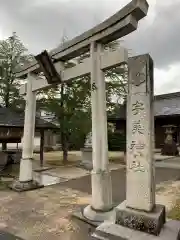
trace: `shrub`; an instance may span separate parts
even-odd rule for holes
[[[108,134],[108,145],[109,151],[124,151],[125,153],[126,149],[126,138],[125,134],[122,133],[118,131],[112,132],[109,131]]]

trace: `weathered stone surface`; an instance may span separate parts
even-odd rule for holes
[[[176,221],[170,220],[164,226],[159,236],[156,236],[142,232],[128,228],[115,224],[109,222],[105,222],[98,227],[97,227],[95,231],[92,235],[92,239],[107,240],[180,240],[180,222]]]
[[[92,201],[91,205],[94,210],[104,212],[112,210],[112,192],[111,179],[111,175],[109,171],[102,171],[104,170],[94,171],[94,169],[91,173],[91,180],[93,188],[92,189]]]
[[[154,174],[153,147],[153,139],[154,131],[153,120],[154,122],[153,113],[153,64],[152,60],[148,54],[130,58],[128,62],[129,68],[128,94],[127,101],[127,185],[126,194],[127,206],[136,209],[147,211],[151,211],[153,208],[155,203]]]
[[[19,192],[27,191],[36,189],[44,187],[44,186],[39,184],[38,182],[34,181],[20,182],[19,180],[15,180],[9,187],[13,190]]]
[[[165,207],[160,205],[155,205],[155,176],[154,174],[155,170],[153,157],[154,139],[154,127],[153,104],[153,62],[151,58],[148,54],[137,56],[129,59],[128,63],[129,71],[127,107],[127,177],[126,200],[118,206],[116,208],[116,218],[115,223],[128,229],[134,229],[134,231],[147,233],[153,235],[159,235],[160,231],[165,223]],[[130,238],[119,238],[122,239],[132,239]]]
[[[155,205],[154,209],[150,212],[139,211],[126,207],[126,205],[125,200],[123,203],[116,207],[116,224],[118,224],[136,230],[145,232],[150,234],[159,235],[160,232],[165,222],[165,207],[162,205]]]
[[[108,166],[109,165],[108,156],[107,130],[107,122],[106,99],[105,76],[103,71],[101,68],[101,61],[100,57],[104,50],[103,45],[99,43],[92,42],[90,47],[91,65],[91,100],[92,132],[92,137],[90,133],[88,144],[91,143],[91,138],[92,140],[92,148],[93,170],[91,173],[92,193],[92,197],[91,206],[88,206],[84,211],[84,215],[89,219],[99,217],[100,211],[102,215],[105,216],[104,221],[106,218],[106,214],[104,213],[112,210],[112,190],[111,177]]]

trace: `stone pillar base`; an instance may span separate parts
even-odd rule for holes
[[[99,239],[100,240],[150,240],[180,240],[180,221],[169,220],[163,227],[159,236],[155,236],[147,233],[142,232],[115,224],[110,222],[106,222],[102,223],[99,227],[97,227],[95,231],[92,235],[92,239],[95,240]]]
[[[104,212],[106,211],[99,211],[95,210],[90,206],[92,205],[88,205],[88,206],[84,208],[84,212],[83,213],[84,217],[90,221],[95,222],[99,222],[101,223],[107,220],[110,221],[114,222],[115,218],[115,210],[112,208],[111,210]]]
[[[165,211],[165,206],[161,205],[155,205],[154,209],[150,212],[146,212],[133,209],[126,207],[126,201],[124,201],[124,202],[117,206],[115,210],[116,210],[116,224],[126,227],[136,230],[144,232],[150,234],[158,236],[159,235],[161,230],[164,225],[166,220]]]
[[[19,180],[15,180],[9,187],[11,187],[9,188],[17,192],[21,192],[26,191],[33,190],[44,187],[45,186],[41,185],[37,182],[32,180],[33,181],[21,182]]]
[[[115,211],[112,204],[112,192],[111,179],[110,172],[101,170],[97,172],[93,171],[91,172],[92,184],[92,200],[91,205],[86,206],[83,210],[75,212],[73,216],[91,225],[96,226],[100,225],[103,222],[107,220],[115,222]]]

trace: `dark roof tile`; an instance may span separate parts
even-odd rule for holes
[[[180,115],[180,92],[177,92],[173,93],[159,95],[156,95],[154,99],[154,113],[155,117],[175,115]],[[119,115],[114,118],[116,118],[125,119],[126,115],[126,106],[124,105],[122,106],[121,106],[119,111]]]
[[[0,126],[9,127],[24,127],[24,112],[19,113],[15,112],[8,108],[0,108]],[[35,124],[36,128],[39,129],[57,129],[58,127],[56,125],[44,120],[39,117],[36,117]]]

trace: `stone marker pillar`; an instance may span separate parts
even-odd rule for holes
[[[106,104],[105,81],[104,73],[101,69],[101,54],[103,49],[101,44],[92,43],[90,51],[92,68],[91,73],[91,88],[92,96],[91,94],[92,108],[92,133],[93,165],[93,169],[91,173],[92,183],[92,200],[91,205],[84,209],[84,213],[85,217],[91,220],[98,221],[103,221],[110,218],[112,214],[112,193],[111,178],[110,173],[108,167],[108,154],[107,131],[107,123]]]
[[[126,201],[121,204],[117,207],[117,216],[116,220],[118,224],[137,229],[142,225],[142,229],[138,229],[143,231],[151,232],[157,235],[165,221],[165,210],[163,206],[155,206],[155,183],[154,172],[153,149],[153,136],[154,128],[153,120],[154,122],[153,113],[153,62],[149,55],[143,55],[135,57],[129,59],[129,77],[128,86],[127,109],[127,115],[126,119],[127,129],[127,168]],[[152,226],[148,226],[148,222],[150,219],[152,223]],[[153,211],[154,218],[150,215]],[[132,225],[131,219],[135,219]]]
[[[129,59],[129,81],[128,88],[127,111],[127,177],[126,200],[126,205],[132,208],[147,211],[151,211],[155,204],[155,192],[154,185],[155,187],[154,172],[153,149],[153,133],[154,131],[152,118],[153,114],[153,63],[149,55],[143,55],[145,56],[140,56]]]
[[[129,78],[128,87],[127,110],[127,161],[126,201],[119,205],[116,210],[117,210],[116,222],[121,225],[156,235],[158,235],[165,221],[165,206],[155,204],[155,170],[153,158],[153,151],[154,143],[153,139],[154,135],[153,96],[153,62],[149,55],[143,55],[135,57],[129,59]]]
[[[29,74],[27,82],[26,103],[25,111],[24,128],[24,133],[22,141],[22,158],[20,163],[20,167],[19,180],[14,182],[13,183],[11,187],[13,189],[17,191],[24,191],[32,189],[39,187],[38,184],[33,180],[32,159],[33,161],[34,140],[35,125],[36,105],[36,93],[32,92],[32,83],[34,76]]]
[[[154,132],[153,99],[153,62],[148,54],[135,57],[129,59],[129,74],[128,87],[127,110],[127,115],[126,119],[127,123],[127,163],[126,200],[118,206],[116,208],[116,218],[114,222],[105,222],[100,225],[92,235],[93,239],[99,239],[140,240],[153,240],[157,239],[162,240],[180,240],[180,222],[171,220],[165,223],[165,206],[155,204],[155,197],[154,162],[153,160]]]

